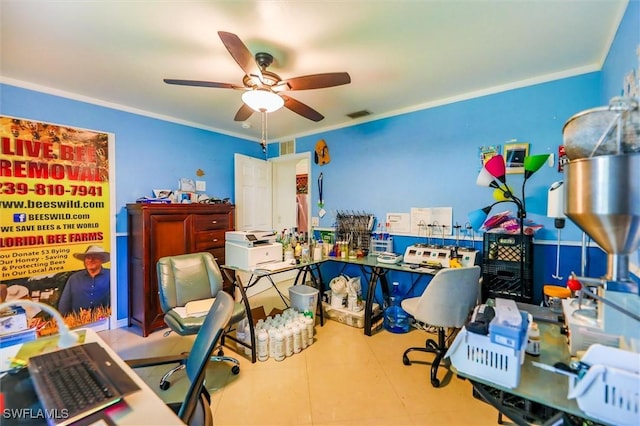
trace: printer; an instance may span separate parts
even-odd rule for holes
[[[283,249],[282,244],[276,241],[276,234],[272,231],[227,231],[225,234],[225,263],[230,266],[239,268],[245,270],[253,270],[259,267],[259,265],[272,262],[280,262],[283,258]]]

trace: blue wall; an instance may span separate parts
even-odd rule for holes
[[[640,44],[640,2],[631,1],[610,50],[602,71],[467,100],[336,130],[297,138],[297,152],[313,151],[317,139],[326,139],[331,153],[331,163],[321,167],[314,164],[311,171],[313,180],[323,171],[325,208],[329,212],[321,221],[322,228],[333,225],[336,210],[363,210],[382,218],[389,212],[409,212],[411,207],[453,207],[454,222],[465,225],[469,211],[488,205],[493,201],[490,190],[476,186],[475,182],[480,166],[478,146],[501,144],[513,139],[530,143],[531,154],[555,153],[562,142],[562,128],[567,119],[583,110],[607,104],[610,97],[620,95],[625,74],[639,67],[636,50]],[[179,177],[195,177],[195,170],[204,169],[208,193],[213,196],[233,198],[233,153],[239,153],[259,158],[263,155],[257,143],[216,133],[3,84],[0,88],[0,114],[114,133],[116,142],[116,190],[118,318],[125,318],[127,305],[126,228],[125,205],[155,188],[175,188]],[[552,220],[545,217],[547,191],[551,183],[564,178],[555,168],[544,167],[528,181],[526,193],[528,218],[546,227],[535,235],[538,243],[535,249],[534,280],[538,289],[545,283],[558,282],[550,276],[555,272],[556,234]],[[582,234],[570,221],[562,232],[563,241],[561,274],[566,278],[571,271],[580,272],[580,243]],[[604,256],[599,248],[590,248],[588,275],[597,276],[604,272]],[[508,175],[508,182],[520,195],[521,175]],[[394,249],[400,253],[416,239],[402,238]],[[312,180],[313,215],[318,216],[317,189]],[[503,211],[508,204],[501,204],[493,212]],[[273,155],[277,146],[271,145],[268,152]]]

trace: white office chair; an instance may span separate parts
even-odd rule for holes
[[[480,266],[462,268],[449,268],[441,270],[431,279],[421,297],[408,298],[402,301],[401,307],[418,321],[437,328],[438,336],[438,343],[431,339],[427,339],[424,347],[413,347],[406,350],[403,355],[403,365],[411,365],[408,355],[409,352],[415,351],[435,353],[435,358],[431,365],[431,384],[435,387],[440,387],[440,381],[437,377],[437,371],[441,361],[447,350],[447,341],[445,334],[445,328],[459,329],[467,322],[470,313],[476,304],[479,292]]]

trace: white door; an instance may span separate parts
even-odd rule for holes
[[[266,161],[238,154],[234,154],[235,178],[236,230],[268,230],[273,229],[272,216],[272,172],[271,163]]]
[[[283,160],[273,160],[273,185],[272,189],[273,197],[273,229],[277,231],[281,231],[285,229],[291,230],[293,228],[297,227],[297,211],[296,188],[296,165],[297,161]]]
[[[310,169],[309,165],[310,157],[309,153],[299,154],[276,158],[268,161],[242,155],[235,153],[235,186],[236,230],[271,230],[280,231],[297,227],[297,220],[296,177],[301,163],[306,163],[305,172],[309,173]],[[312,178],[308,175],[309,188],[307,196],[307,203],[310,199]],[[310,229],[310,218],[306,217],[308,222],[305,229]]]

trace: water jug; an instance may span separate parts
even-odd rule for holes
[[[383,326],[387,330],[393,333],[407,333],[409,330],[409,316],[401,307],[402,296],[400,292],[399,283],[394,281],[392,288],[392,291],[389,300],[389,306],[385,309],[384,314]]]

